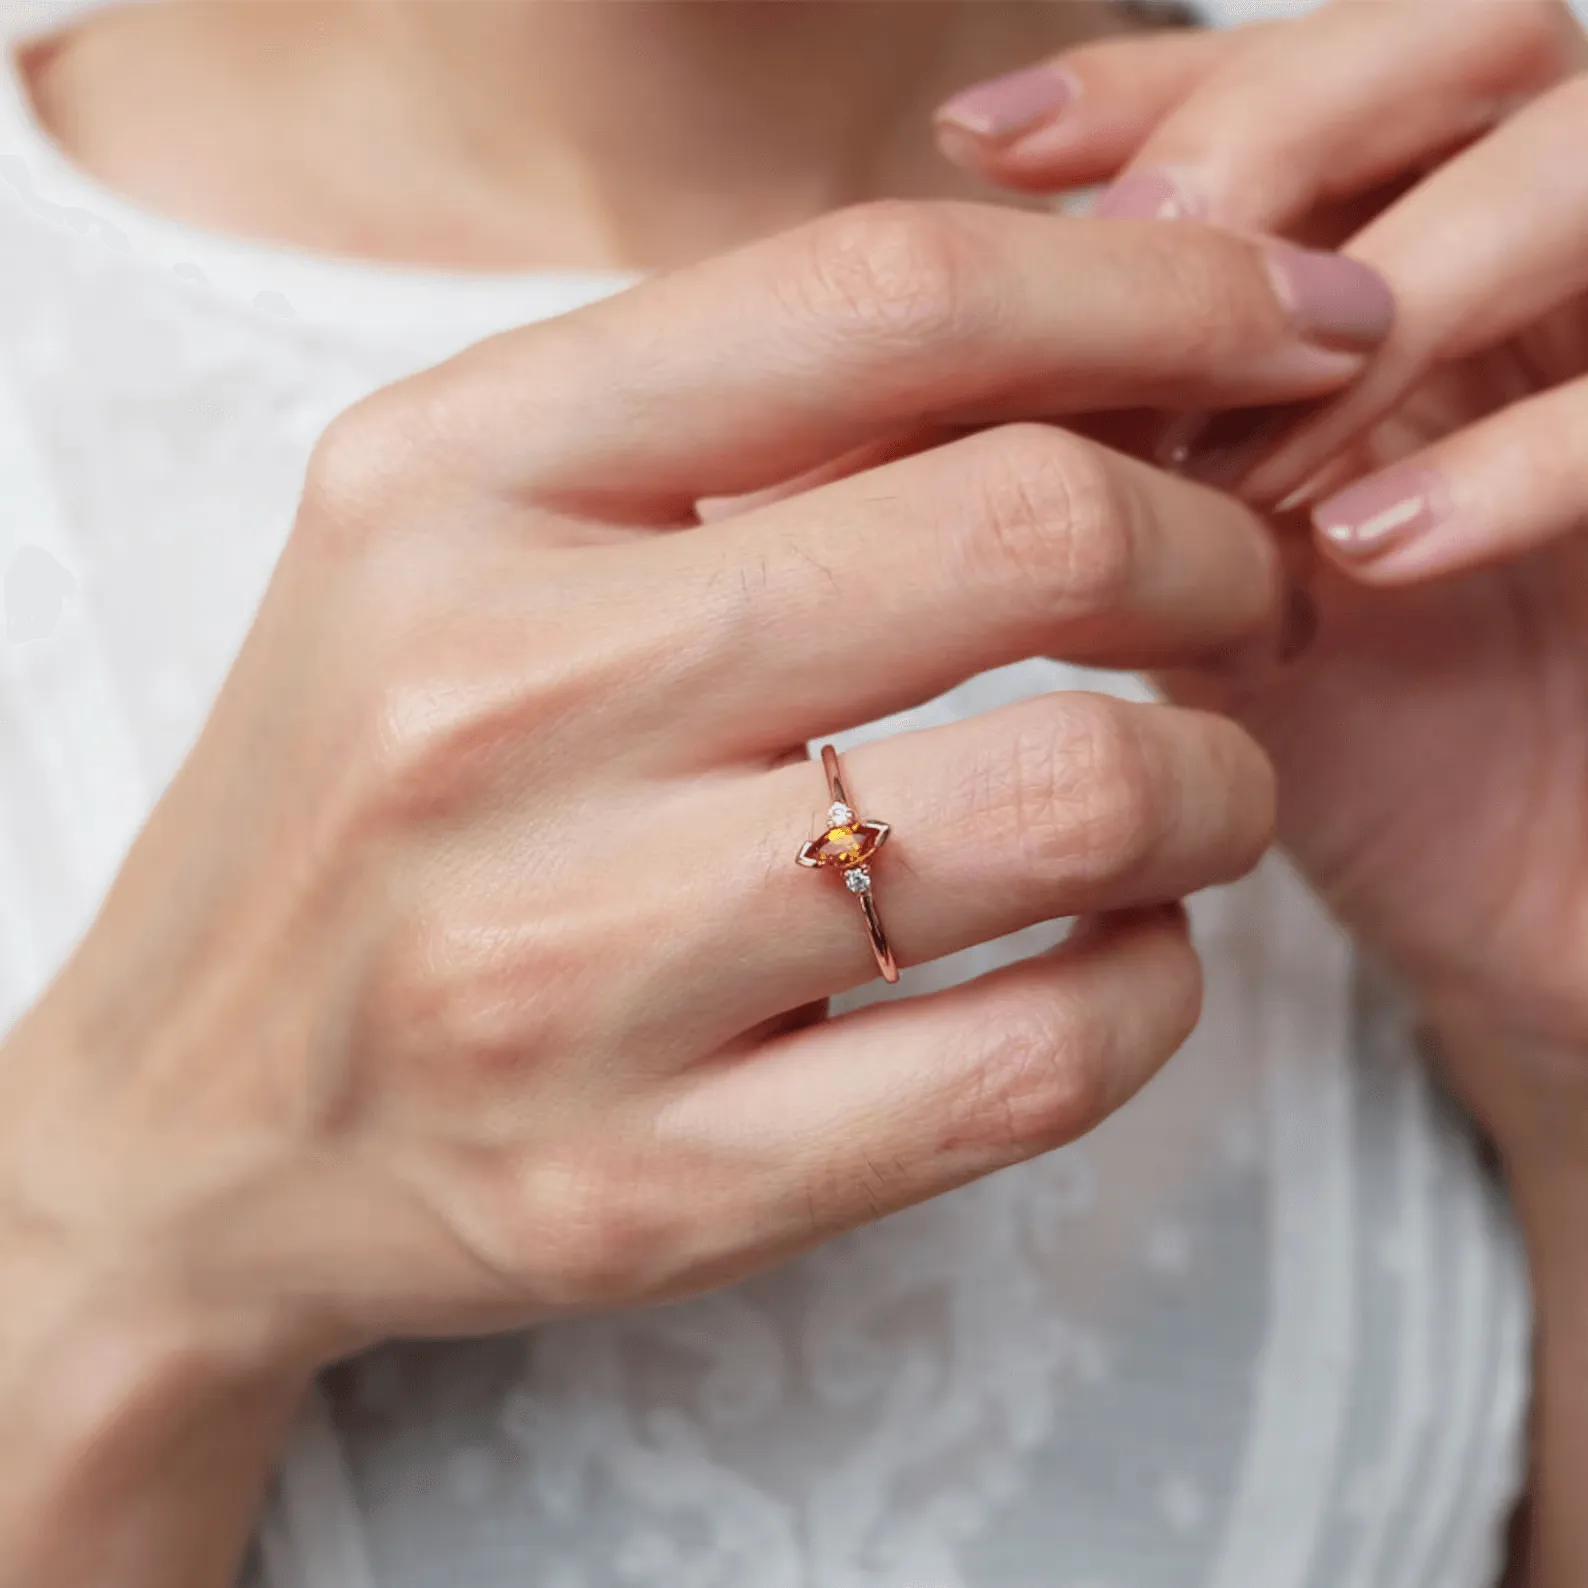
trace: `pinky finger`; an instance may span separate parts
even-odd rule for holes
[[[1362,582],[1388,586],[1418,583],[1474,567],[1512,559],[1588,525],[1588,378],[1520,402],[1408,459],[1360,481],[1317,504],[1312,514],[1319,545],[1334,561]]]
[[[699,1136],[717,1151],[729,1140],[756,1166],[753,1194],[744,1198],[728,1242],[765,1263],[1069,1141],[1092,1129],[1144,1084],[1189,1036],[1200,1010],[1201,974],[1181,905],[1120,912],[1090,920],[1055,950],[939,993],[883,1003],[781,1038],[715,1073],[697,1077],[667,1114],[668,1135]]]

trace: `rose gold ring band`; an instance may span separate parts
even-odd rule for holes
[[[859,819],[845,791],[835,747],[825,744],[820,754],[832,803],[826,813],[827,827],[823,835],[804,844],[796,859],[804,867],[841,870],[847,887],[857,898],[863,911],[870,944],[882,977],[891,984],[899,980],[899,972],[874,901],[869,862],[890,835],[889,823]]]

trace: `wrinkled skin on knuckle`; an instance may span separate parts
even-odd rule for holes
[[[869,361],[879,353],[916,361],[938,350],[960,346],[975,327],[982,298],[973,281],[979,249],[948,206],[886,200],[840,211],[807,226],[801,235],[803,257],[787,277],[800,321],[814,328],[825,343]]]
[[[1082,1000],[1050,990],[1044,997],[1030,997],[1022,1007],[1001,1011],[996,1039],[978,1058],[955,1105],[956,1140],[987,1156],[993,1168],[1019,1162],[1072,1141],[1100,1124],[1110,1110],[1112,1045],[1105,1012],[1085,1007]]]
[[[967,1147],[987,1158],[980,1171],[1024,1160],[1074,1141],[1102,1124],[1144,1080],[1177,1052],[1194,1031],[1202,1010],[1203,980],[1201,962],[1187,936],[1165,936],[1154,947],[1144,1005],[1128,1009],[1100,1001],[1072,988],[1032,988],[1017,1007],[1001,1011],[996,1039],[979,1057],[954,1106],[953,1148]]]
[[[1026,876],[1042,891],[1124,881],[1149,861],[1161,839],[1163,819],[1161,791],[1155,767],[1135,721],[1123,704],[1102,696],[1077,695],[1032,716],[1007,742],[1007,762],[992,784],[1003,791],[1004,820]]]
[[[1051,427],[1031,424],[1006,427],[981,439],[977,461],[977,509],[971,517],[969,557],[990,571],[996,587],[1028,600],[1035,618],[1044,625],[1109,614],[1125,606],[1136,579],[1138,506],[1128,481],[1099,448]]]
[[[847,1143],[810,1176],[805,1195],[807,1244],[881,1219],[927,1195],[931,1186],[932,1169],[919,1158],[895,1154],[888,1157]]]

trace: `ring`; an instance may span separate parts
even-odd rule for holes
[[[830,744],[822,747],[821,758],[832,802],[827,813],[828,828],[821,837],[808,841],[797,855],[797,863],[804,867],[841,869],[847,889],[858,898],[863,910],[870,944],[883,979],[896,984],[899,973],[873,898],[869,863],[892,831],[887,822],[859,820],[843,786],[836,749]]]

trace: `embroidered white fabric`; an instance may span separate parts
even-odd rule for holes
[[[1409,1054],[1405,1014],[1277,857],[1253,878],[1193,902],[1209,973],[1207,1015],[1187,1049],[1141,1098],[1088,1140],[854,1235],[769,1275],[703,1300],[464,1344],[394,1345],[326,1374],[287,1455],[248,1575],[262,1588],[1488,1588],[1517,1477],[1526,1381],[1527,1290],[1511,1225],[1464,1126]],[[0,647],[0,1024],[26,1005],[86,923],[149,805],[187,748],[238,644],[287,531],[309,445],[350,400],[491,331],[562,311],[625,283],[601,277],[466,278],[334,262],[208,235],[140,211],[82,176],[46,141],[9,71],[0,87],[0,545],[5,631]],[[1035,660],[982,678],[864,734],[947,720],[1035,690],[1139,685]],[[1051,927],[905,975],[904,993],[979,970],[1052,937]]]

